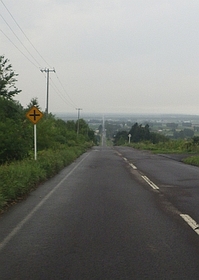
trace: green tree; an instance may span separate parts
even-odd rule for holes
[[[34,106],[38,108],[40,110],[41,110],[38,100],[38,98],[36,97],[34,98],[32,98],[30,102],[27,106],[27,111],[28,111]]]
[[[192,139],[194,144],[197,145],[199,145],[199,136],[194,136]]]
[[[22,122],[18,120],[16,121],[7,118],[3,121],[5,122],[0,122],[0,162],[1,164],[7,162],[9,162],[15,160],[20,160],[28,156],[29,152],[31,148],[30,134]]]
[[[20,119],[24,119],[24,110],[20,103],[17,101],[5,99],[4,98],[0,96],[0,121],[4,121],[7,117],[8,118],[16,120],[20,118]]]
[[[154,144],[158,144],[156,143],[162,142],[164,143],[169,141],[169,138],[161,134],[153,132],[150,132],[150,141]]]
[[[32,146],[31,135],[31,128],[28,122],[25,117],[25,112],[23,108],[19,102],[12,100],[5,99],[2,97],[0,97],[0,164],[14,160],[18,160],[22,159],[27,156]]]
[[[57,132],[56,125],[56,121],[55,117],[51,114],[47,114],[49,115],[44,115],[42,119],[38,122],[37,127],[37,144],[38,150],[43,150],[52,148],[56,147],[56,138]]]
[[[144,126],[141,125],[143,124],[138,125],[138,123],[135,123],[132,127],[130,131],[129,130],[129,134],[131,134],[131,141],[134,142],[138,142],[143,141],[150,140],[150,136],[149,125],[147,124]]]
[[[75,121],[71,120],[70,120],[66,122],[66,127],[68,130],[76,132],[76,125]]]
[[[12,70],[12,66],[13,65],[9,64],[9,60],[4,57],[5,56],[0,56],[0,96],[6,99],[12,100],[14,96],[21,92],[15,85],[16,81],[17,81],[16,78],[18,75]]]
[[[122,145],[123,145],[127,142],[128,138],[128,133],[125,131],[121,131],[117,132],[117,133],[114,138],[114,145],[119,145],[117,146]]]
[[[17,74],[15,74],[9,61],[2,56],[0,56],[0,163],[3,163],[21,159],[27,156],[29,151],[31,147],[29,128],[30,128],[26,123],[25,116],[25,112],[21,104],[17,101],[13,100],[13,97],[20,92],[15,85],[16,79]]]
[[[188,138],[192,138],[194,135],[194,131],[191,129],[185,128],[184,131],[184,136]]]
[[[76,121],[76,131],[78,127],[79,124],[79,134],[81,134],[85,136],[87,135],[88,131],[88,125],[84,119],[80,119]]]
[[[114,145],[122,145],[126,143],[127,143],[129,133],[130,135],[131,133],[131,142],[138,143],[136,142],[149,141],[153,143],[164,142],[168,141],[168,138],[163,135],[157,133],[151,132],[150,131],[149,126],[148,124],[144,125],[146,126],[138,125],[138,123],[135,123],[132,127],[128,134],[126,131],[119,131],[115,136],[114,141]]]

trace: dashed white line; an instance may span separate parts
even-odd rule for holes
[[[136,170],[137,168],[134,164],[130,163],[129,164],[132,168]]]
[[[153,189],[158,190],[159,190],[159,187],[152,182],[147,176],[142,176],[142,177]]]
[[[187,214],[180,214],[180,217],[193,229],[195,233],[199,235],[199,224],[194,220]],[[145,181],[146,182],[155,190],[159,190],[159,187],[155,184],[146,176],[145,175],[141,175],[141,176]],[[132,168],[136,170],[138,168],[135,165],[129,162],[129,164]],[[126,162],[128,161],[124,156],[123,158]],[[118,154],[119,156],[119,153]]]
[[[128,162],[131,167],[136,170],[138,168],[136,166],[129,162]],[[123,160],[127,162],[129,160],[127,158],[123,157]]]
[[[199,236],[199,226],[196,221],[192,219],[189,215],[185,214],[180,214],[181,218],[194,230]]]

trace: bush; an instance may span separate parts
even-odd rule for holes
[[[132,143],[128,145],[138,149],[149,150],[150,150],[156,153],[188,153],[199,152],[199,146],[195,145],[190,139],[190,141],[182,140],[169,140],[165,142],[159,142],[155,144],[153,144],[149,141],[142,142],[138,143]]]
[[[194,166],[199,166],[199,156],[193,156],[189,157],[185,159],[183,159],[183,162],[187,164],[196,165]]]
[[[75,159],[85,152],[90,144],[87,143],[84,145],[73,147],[67,147],[63,145],[59,145],[59,149],[55,150],[46,150],[38,152],[38,156],[36,161],[32,159],[25,159],[27,160],[13,162],[10,164],[0,165],[0,209],[9,204],[13,201],[25,196],[34,188],[39,184],[44,181],[51,177],[57,173],[66,166],[73,162]]]

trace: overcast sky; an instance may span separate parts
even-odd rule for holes
[[[0,0],[0,54],[8,58],[18,76],[17,87],[23,91],[16,98],[25,107],[33,97],[37,97],[41,108],[45,111],[46,103],[46,75],[41,73],[40,68],[56,69],[56,73],[50,72],[49,112],[75,112],[75,108],[82,108],[84,112],[113,113],[166,113],[199,114],[199,0],[55,0],[35,0],[31,1],[23,0]]]

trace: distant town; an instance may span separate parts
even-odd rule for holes
[[[79,117],[84,119],[88,123],[89,127],[93,129],[97,133],[101,133],[104,128],[108,138],[112,138],[117,131],[129,131],[134,124],[137,123],[144,126],[144,125],[148,124],[150,128],[150,131],[157,132],[166,136],[173,139],[183,139],[190,138],[194,136],[199,136],[199,115],[191,115],[159,114],[139,114],[141,115],[135,114],[96,114],[92,114],[81,113],[83,114]],[[77,114],[55,113],[56,117],[60,118],[66,121],[69,120],[77,120]]]

